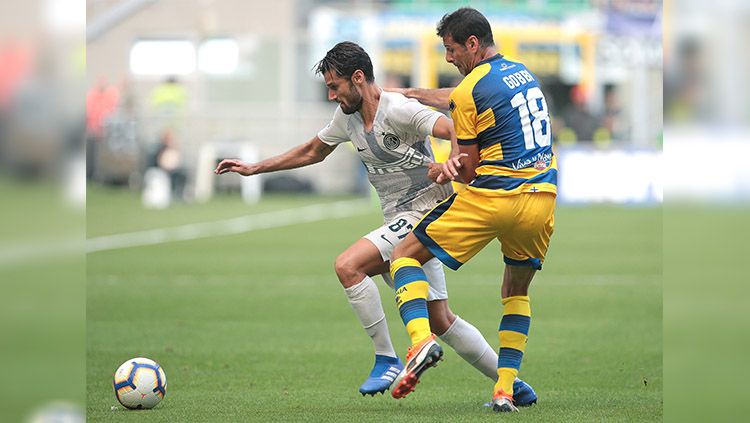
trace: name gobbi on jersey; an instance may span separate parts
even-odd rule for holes
[[[451,115],[454,121],[459,144],[467,145],[478,144],[480,160],[476,178],[470,183],[469,188],[489,194],[500,195],[512,195],[524,192],[544,192],[557,193],[557,164],[553,152],[550,120],[546,101],[536,77],[521,63],[509,61],[498,54],[479,63],[450,94]]]

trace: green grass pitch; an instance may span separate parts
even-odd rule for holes
[[[520,376],[536,387],[540,403],[513,416],[497,416],[481,405],[491,396],[492,384],[446,346],[445,361],[425,374],[416,391],[403,400],[393,400],[389,395],[363,398],[356,390],[372,366],[373,355],[370,341],[352,312],[332,269],[336,254],[382,222],[377,209],[354,217],[299,224],[241,234],[92,253],[87,258],[87,417],[90,422],[285,421],[407,422],[422,421],[495,421],[510,418],[517,421],[662,421],[662,363],[661,208],[558,207],[555,232],[545,267],[532,282],[532,326]],[[93,188],[88,191],[88,237],[227,218],[330,201],[319,197],[270,197],[257,206],[246,206],[232,198],[221,198],[205,205],[177,206],[162,212],[140,210],[136,195]],[[494,347],[497,343],[497,328],[501,314],[499,250],[491,245],[458,272],[446,270],[452,310],[478,327]],[[112,376],[119,363],[136,356],[150,357],[164,366],[168,380],[167,397],[154,410],[128,411],[118,405],[112,390]],[[377,278],[396,350],[404,355],[408,338],[398,315],[391,290]]]

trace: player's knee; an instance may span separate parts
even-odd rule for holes
[[[334,264],[334,268],[337,276],[342,285],[346,288],[350,287],[359,282],[355,280],[359,272],[358,272],[356,268],[346,256],[345,254],[340,254],[336,259]]]
[[[335,272],[340,279],[347,274],[348,269],[348,265],[346,259],[343,254],[336,257],[334,264],[334,268]]]
[[[411,231],[402,242],[395,246],[391,258],[392,262],[400,258],[407,257],[415,259],[424,264],[435,256],[418,240],[418,238]]]
[[[450,327],[456,319],[456,317],[447,305],[447,303],[443,302],[439,304],[435,302],[433,307],[430,307],[429,312],[429,321],[432,332],[439,336],[443,335]]]
[[[396,260],[402,257],[404,257],[403,249],[402,245],[404,244],[402,242],[394,247],[393,251],[391,255],[391,263]]]
[[[439,336],[443,335],[447,331],[451,325],[446,316],[440,315],[429,315],[430,327],[432,332]]]

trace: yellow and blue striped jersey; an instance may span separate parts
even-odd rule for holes
[[[557,165],[552,149],[551,125],[546,101],[536,78],[523,64],[507,60],[498,54],[479,63],[450,94],[450,108],[459,143],[465,145],[478,144],[480,160],[476,177],[468,186],[481,190],[491,190],[500,194],[513,194],[539,191],[556,193],[557,179]]]

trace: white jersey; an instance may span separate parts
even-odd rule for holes
[[[385,220],[390,221],[399,213],[407,211],[426,212],[453,193],[451,184],[438,185],[427,177],[428,166],[434,159],[428,137],[432,132],[435,123],[442,114],[398,93],[382,92],[371,132],[365,132],[362,116],[357,112],[347,116],[338,106],[331,122],[317,134],[324,143],[332,146],[349,141],[353,143],[368,173],[368,178],[378,193]]]

